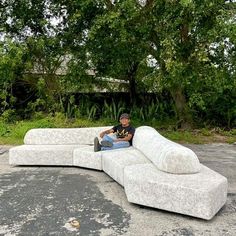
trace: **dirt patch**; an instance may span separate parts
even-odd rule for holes
[[[217,134],[212,134],[209,136],[201,136],[202,142],[205,143],[228,143],[229,141],[229,137],[227,136],[225,136]]]

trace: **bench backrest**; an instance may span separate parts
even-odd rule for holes
[[[200,171],[200,164],[197,155],[191,150],[181,145],[171,141],[167,139],[158,133],[154,128],[147,126],[142,126],[137,128],[133,139],[133,146],[139,150],[149,159],[156,165],[158,169],[167,172],[177,174],[185,174],[196,173]]]
[[[32,129],[27,132],[24,138],[24,143],[26,144],[39,145],[45,145],[56,144],[60,145],[75,144],[87,144],[92,145],[94,141],[94,138],[99,135],[102,131],[112,128],[111,126],[104,126],[106,127],[102,127],[80,128],[46,128]]]

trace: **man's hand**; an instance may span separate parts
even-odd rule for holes
[[[114,142],[125,141],[130,141],[131,140],[133,135],[131,134],[127,134],[129,135],[123,138],[119,138],[115,140],[114,141]]]
[[[114,130],[113,129],[109,129],[109,130],[104,131],[100,133],[100,137],[103,138],[105,134],[109,134],[114,132]]]
[[[100,137],[103,138],[105,134],[105,131],[104,131],[100,133]]]

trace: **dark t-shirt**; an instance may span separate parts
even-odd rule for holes
[[[120,124],[120,125],[115,126],[112,128],[116,134],[117,136],[117,138],[123,138],[127,136],[129,135],[127,134],[132,134],[132,138],[131,139],[129,142],[130,142],[130,145],[132,145],[132,142],[133,136],[135,132],[135,128],[129,125],[130,126],[124,127]]]

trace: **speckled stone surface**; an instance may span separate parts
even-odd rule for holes
[[[199,173],[186,175],[179,175],[167,173],[160,171],[152,164],[140,164],[138,165],[125,167],[124,172],[124,187],[129,202],[174,212],[209,220],[214,216],[225,203],[227,199],[227,179],[223,176],[210,169],[203,165],[201,165],[201,170]]]
[[[28,132],[25,137],[25,145],[11,148],[9,152],[9,164],[14,165],[53,165],[70,166],[72,165],[94,169],[103,170],[116,181],[124,187],[129,201],[134,203],[193,216],[205,219],[211,219],[226,202],[227,188],[227,179],[219,174],[200,164],[198,159],[194,152],[187,148],[162,137],[154,128],[144,126],[136,129],[133,141],[133,147],[100,152],[94,152],[92,144],[95,136],[104,130],[112,127],[81,128],[75,129],[35,129]],[[180,174],[182,173],[192,173],[190,174]]]
[[[49,144],[60,144],[64,145],[69,144],[93,144],[94,138],[94,137],[99,136],[100,133],[105,130],[112,128],[113,127],[107,126],[106,127],[102,127],[80,128],[48,128],[32,129],[27,132],[24,138],[24,143],[27,144],[35,145],[40,144],[38,145]]]
[[[229,185],[228,191],[227,202],[215,216],[212,220],[208,221],[184,215],[157,209],[129,203],[122,187],[111,178],[103,172],[75,167],[38,167],[10,166],[8,160],[8,151],[0,156],[0,235],[4,236],[11,235],[23,236],[38,235],[74,236],[76,235],[109,236],[113,235],[134,236],[235,236],[236,226],[236,146],[231,144],[215,143],[200,145],[190,144],[186,145],[196,152],[201,163],[221,174],[227,177]],[[73,217],[80,221],[81,227],[75,231],[71,231],[63,226]],[[9,149],[10,147],[0,145],[0,149]]]
[[[74,149],[79,147],[83,147],[86,145],[22,145],[10,149],[9,152],[9,164],[12,165],[58,165],[69,166],[73,165],[73,153]]]
[[[75,166],[88,168],[93,169],[102,170],[102,152],[94,152],[94,147],[92,146],[86,146],[88,147],[79,148],[75,149],[73,155],[73,165]]]
[[[118,183],[123,186],[124,184],[124,167],[126,166],[133,165],[137,164],[150,163],[150,162],[141,152],[136,149],[132,147],[128,147],[130,148],[124,148],[115,150],[105,151],[102,152],[102,161],[103,171],[113,178]]]
[[[191,150],[181,145],[171,141],[165,138],[157,132],[153,127],[143,126],[136,129],[135,134],[133,140],[133,146],[139,150],[156,165],[158,169],[166,172],[178,174],[197,173],[200,169],[200,164],[197,155]]]

